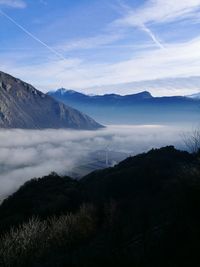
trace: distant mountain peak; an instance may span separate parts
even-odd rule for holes
[[[61,94],[62,95],[66,93],[71,94],[79,93],[77,91],[70,89],[61,88],[55,91],[56,92],[57,92]]]
[[[62,96],[69,95],[85,95],[85,94],[71,89],[61,88],[58,89],[47,92],[49,93],[46,94],[50,95],[54,95],[54,94]]]
[[[141,94],[151,97],[153,97],[152,94],[148,91],[142,91]]]
[[[144,91],[134,94],[131,95],[133,96],[138,96],[142,98],[153,98],[153,97],[149,91]]]

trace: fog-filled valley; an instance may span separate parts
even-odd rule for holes
[[[1,199],[10,194],[26,181],[34,177],[40,177],[54,171],[62,175],[68,174],[72,176],[76,169],[79,168],[79,176],[84,175],[84,169],[78,167],[84,164],[89,166],[87,171],[90,172],[91,161],[95,163],[91,170],[106,167],[106,159],[110,167],[115,164],[131,155],[135,155],[149,150],[167,145],[173,145],[178,148],[183,149],[185,148],[183,137],[184,134],[192,130],[192,126],[173,126],[151,125],[115,125],[96,131],[53,130],[0,130],[0,184],[1,182],[0,193]],[[116,153],[120,155],[115,160]],[[96,152],[96,158],[93,156]]]

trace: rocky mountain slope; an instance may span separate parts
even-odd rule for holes
[[[102,126],[86,115],[74,109],[56,101],[52,97],[48,96],[37,90],[32,86],[6,73],[0,72],[0,128],[14,128],[31,129],[60,128],[83,129],[98,129]]]

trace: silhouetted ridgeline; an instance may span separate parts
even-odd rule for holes
[[[32,266],[36,267],[55,266],[124,266],[149,267],[200,266],[199,251],[200,229],[200,168],[197,154],[191,154],[179,151],[170,146],[129,158],[113,168],[97,171],[85,177],[80,181],[75,181],[68,177],[63,177],[53,174],[40,179],[34,179],[23,186],[0,205],[0,252],[1,266]]]

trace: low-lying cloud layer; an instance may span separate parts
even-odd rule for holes
[[[3,198],[15,190],[26,181],[34,177],[39,177],[48,174],[53,171],[63,174],[82,164],[83,159],[91,152],[99,150],[106,150],[107,147],[113,151],[127,152],[130,156],[153,148],[172,144],[180,148],[183,143],[181,136],[182,129],[163,126],[109,126],[108,128],[97,131],[80,131],[58,130],[0,130],[0,198]]]

